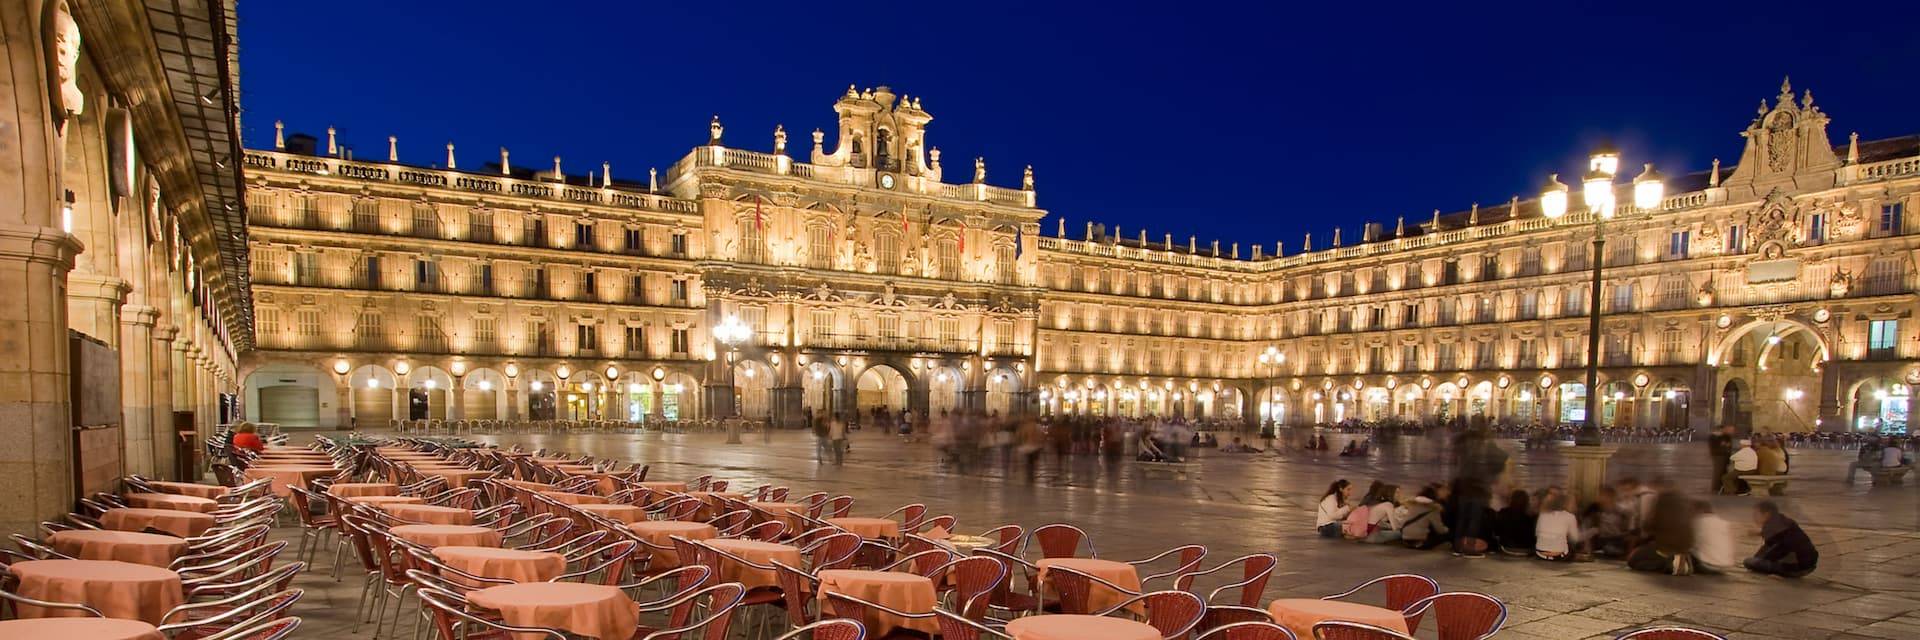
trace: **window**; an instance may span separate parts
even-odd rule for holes
[[[530,221],[530,225],[524,228],[523,235],[523,244],[534,247],[544,247],[547,242],[547,231],[544,219],[534,216]]]
[[[599,348],[599,338],[596,325],[591,324],[579,324],[576,328],[576,350],[580,353],[595,353]]]
[[[1735,224],[1737,225],[1730,225],[1727,232],[1725,248],[1727,254],[1739,254],[1745,252],[1745,241],[1744,226]]]
[[[1558,366],[1564,367],[1577,366],[1584,366],[1586,359],[1586,348],[1581,338],[1573,336],[1567,336],[1561,338],[1560,345]]]
[[[479,266],[479,293],[486,295],[495,295],[496,290],[495,286],[494,269],[492,264],[483,264]]]
[[[676,328],[671,331],[671,345],[672,353],[676,355],[684,355],[689,352],[690,341],[687,328]]]
[[[1399,365],[1399,369],[1403,371],[1415,370],[1420,366],[1421,358],[1421,345],[1415,344],[1402,345]]]
[[[740,310],[740,318],[743,324],[751,330],[750,343],[755,344],[763,343],[766,337],[766,328],[767,308],[763,306],[743,306]]]
[[[1688,257],[1690,245],[1690,230],[1681,230],[1670,233],[1668,252],[1668,258],[1673,259],[1684,259]]]
[[[832,235],[832,228],[825,224],[816,224],[808,226],[808,239],[807,254],[810,268],[819,269],[828,269],[832,268],[834,253],[831,239]]]
[[[1587,307],[1590,296],[1590,289],[1584,286],[1573,286],[1566,289],[1562,297],[1562,316],[1570,317],[1588,314]]]
[[[1524,320],[1531,320],[1538,317],[1538,299],[1539,295],[1538,291],[1533,291],[1529,290],[1520,294],[1518,310],[1518,318]]]
[[[413,204],[412,213],[413,232],[417,236],[427,238],[439,238],[441,234],[440,224],[436,208],[430,204],[422,202]]]
[[[1868,357],[1875,359],[1895,358],[1898,349],[1899,333],[1898,320],[1894,319],[1870,320],[1869,332]]]
[[[1500,277],[1497,255],[1492,254],[1483,256],[1478,276],[1478,280],[1488,280]]]
[[[1616,313],[1634,311],[1634,285],[1630,282],[1616,283],[1612,288],[1611,311]]]
[[[546,267],[538,265],[530,267],[533,278],[533,287],[532,296],[539,298],[545,298],[549,297],[549,278]]]
[[[677,304],[686,304],[688,301],[688,281],[681,279],[676,279],[672,281],[671,290],[671,301]]]
[[[539,354],[547,354],[553,352],[553,337],[548,325],[544,320],[529,321],[527,333],[530,337],[532,352]]]
[[[628,301],[635,304],[645,304],[645,275],[635,274],[630,277],[628,292]]]
[[[1608,335],[1605,340],[1604,353],[1605,363],[1609,366],[1624,366],[1632,363],[1631,342],[1630,337],[1626,335]]]
[[[476,209],[469,211],[468,235],[470,240],[477,242],[490,243],[494,241],[493,224],[493,214],[489,211]]]
[[[1002,284],[1015,284],[1017,275],[1017,263],[1015,246],[1009,243],[996,245],[994,249],[994,268],[997,281]],[[1143,279],[1139,287],[1142,291],[1146,288]]]
[[[671,251],[675,256],[684,257],[688,251],[687,234],[683,232],[676,232],[671,235]]]
[[[736,220],[737,234],[740,242],[737,260],[754,263],[763,263],[767,261],[766,241],[764,235],[763,223],[758,215],[753,216],[742,216]]]
[[[1414,327],[1418,325],[1419,321],[1419,303],[1407,303],[1402,306],[1401,326],[1406,327]]]
[[[959,319],[952,317],[940,317],[936,323],[937,337],[942,348],[948,350],[958,350],[962,347],[959,342]]]
[[[629,253],[637,254],[642,252],[642,230],[638,228],[628,228],[623,231],[624,245],[624,249]]]
[[[432,259],[416,259],[414,272],[415,278],[415,291],[436,292],[440,290],[439,286],[440,282],[437,265]]]
[[[1895,202],[1882,205],[1878,228],[1878,232],[1882,235],[1899,235],[1905,230],[1904,217],[1904,203]]]
[[[995,352],[1002,354],[1010,354],[1015,352],[1015,336],[1014,323],[1009,320],[996,320],[994,327]]]
[[[316,285],[320,284],[319,263],[318,254],[307,252],[293,253],[295,284]]]
[[[1532,276],[1541,274],[1541,250],[1537,247],[1530,247],[1523,249],[1521,259],[1519,276]]]
[[[320,336],[320,311],[313,309],[302,309],[297,314],[297,331],[300,336],[310,338]]]
[[[1633,235],[1607,242],[1607,253],[1605,265],[1610,266],[1621,266],[1634,264],[1637,256],[1637,240]]]
[[[591,299],[596,298],[598,293],[597,274],[595,271],[589,270],[583,273],[583,278],[581,287],[579,293],[579,297],[586,299]]]
[[[1562,271],[1586,270],[1591,267],[1592,251],[1587,243],[1580,241],[1569,241],[1563,252],[1565,262]]]
[[[264,308],[258,308],[256,314],[258,331],[263,337],[267,337],[271,340],[277,340],[277,334],[281,332],[280,319],[280,313],[278,309]]]
[[[1668,277],[1661,283],[1660,302],[1660,309],[1682,309],[1688,307],[1689,284],[1685,277]]]
[[[644,327],[629,325],[624,328],[623,344],[626,354],[633,356],[644,355],[646,343]]]
[[[817,309],[810,312],[810,322],[809,329],[810,341],[819,344],[828,344],[834,332],[834,316],[832,310],[822,309]]]
[[[384,332],[381,315],[374,311],[363,311],[358,316],[354,332],[360,345],[364,347],[381,347],[384,343]]]
[[[1475,322],[1491,322],[1495,321],[1495,303],[1492,296],[1484,296],[1479,298],[1475,314]]]
[[[495,319],[491,317],[475,317],[474,322],[474,339],[477,347],[484,352],[494,351],[498,340]]]
[[[1453,343],[1444,343],[1436,346],[1436,360],[1435,369],[1440,370],[1452,370],[1458,368],[1457,361],[1457,344]]]
[[[366,256],[362,261],[359,286],[365,288],[377,288],[381,287],[380,268],[380,261],[378,256]]]
[[[1827,214],[1823,212],[1810,214],[1808,218],[1807,235],[1806,239],[1808,243],[1821,243],[1825,241],[1827,236],[1826,219]]]
[[[1516,342],[1516,366],[1522,368],[1530,368],[1538,366],[1538,340],[1524,339]]]
[[[1381,329],[1385,328],[1386,319],[1386,308],[1383,306],[1372,308],[1370,312],[1370,321],[1367,329]]]
[[[1484,369],[1495,368],[1497,365],[1495,361],[1496,353],[1496,343],[1490,340],[1475,343],[1474,367]]]
[[[1441,276],[1441,285],[1447,285],[1457,284],[1460,278],[1459,271],[1459,265],[1457,260],[1449,259],[1443,262],[1443,268]]]
[[[1662,332],[1660,349],[1662,360],[1667,363],[1683,363],[1682,344],[1682,331],[1675,329],[1669,329]]]
[[[362,233],[376,233],[380,232],[378,205],[378,200],[371,198],[355,198],[352,205],[353,213],[353,230]]]
[[[1371,346],[1368,352],[1368,366],[1367,371],[1372,372],[1385,371],[1386,355],[1386,351],[1385,347],[1377,346]]]
[[[1869,295],[1883,295],[1903,292],[1906,276],[1905,261],[1896,255],[1875,259],[1866,270],[1864,292]]]
[[[1450,325],[1456,323],[1457,309],[1458,303],[1453,299],[1442,298],[1436,302],[1436,323],[1440,325]]]
[[[415,317],[415,335],[416,341],[415,348],[422,351],[437,352],[446,351],[446,336],[440,325],[439,317],[420,315]]]
[[[594,226],[592,222],[576,222],[574,226],[574,246],[577,248],[596,249]]]

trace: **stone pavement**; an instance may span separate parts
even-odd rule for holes
[[[712,434],[509,434],[476,436],[484,442],[555,449],[652,464],[651,478],[675,479],[710,473],[741,487],[775,482],[800,494],[817,490],[856,495],[855,514],[876,515],[908,502],[925,502],[933,513],[953,513],[966,533],[1014,522],[1030,528],[1051,522],[1071,522],[1089,531],[1102,558],[1141,559],[1177,544],[1198,543],[1210,547],[1208,566],[1251,552],[1276,552],[1282,561],[1266,597],[1313,597],[1342,591],[1378,575],[1409,571],[1433,577],[1447,590],[1477,590],[1502,598],[1511,612],[1500,638],[1605,638],[1639,626],[1675,623],[1718,631],[1735,638],[1920,638],[1920,487],[1847,487],[1838,480],[1851,453],[1805,449],[1794,454],[1792,496],[1779,499],[1788,514],[1800,520],[1823,551],[1821,569],[1802,580],[1733,575],[1677,577],[1630,572],[1619,563],[1555,564],[1520,558],[1461,559],[1446,554],[1320,539],[1311,530],[1314,503],[1331,479],[1345,477],[1363,485],[1376,478],[1410,487],[1447,476],[1440,446],[1413,437],[1390,442],[1369,460],[1293,453],[1276,456],[1203,456],[1203,469],[1195,479],[1147,478],[1129,462],[1044,455],[1032,479],[1018,463],[1009,473],[993,459],[963,473],[941,468],[929,446],[870,432],[857,432],[845,466],[818,465],[807,434],[749,435],[747,445],[726,445]],[[1665,476],[1704,495],[1708,472],[1704,443],[1625,445],[1615,460],[1614,475]],[[355,577],[333,584],[329,556],[299,585],[311,590],[299,609],[309,620],[301,635],[313,637],[344,635],[359,588]],[[1526,487],[1561,481],[1566,471],[1551,451],[1517,451],[1517,480]],[[1719,497],[1716,510],[1734,523],[1743,554],[1758,545],[1747,498]]]

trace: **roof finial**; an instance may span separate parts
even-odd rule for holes
[[[1440,209],[1435,209],[1432,216],[1431,231],[1436,232],[1441,229],[1440,213]]]
[[[1849,138],[1849,144],[1847,158],[1847,164],[1859,164],[1859,134],[1856,132],[1851,132]]]
[[[564,175],[561,164],[561,156],[556,155],[553,159],[553,175],[555,180],[564,181]]]
[[[1033,169],[1031,165],[1026,165],[1023,175],[1022,184],[1022,189],[1028,191],[1034,190],[1035,185]]]
[[[389,147],[388,162],[398,162],[397,151],[397,136],[391,135],[388,137]]]
[[[500,169],[502,175],[511,175],[509,159],[509,150],[504,146],[500,148]]]
[[[649,168],[649,185],[648,189],[650,193],[658,193],[657,178],[657,168]]]
[[[1469,222],[1469,226],[1477,226],[1479,223],[1479,207],[1477,202],[1473,202],[1471,208]]]
[[[1337,248],[1342,246],[1341,235],[1341,228],[1335,227],[1333,234],[1333,238],[1332,247]]]
[[[1303,241],[1303,246],[1302,253],[1308,253],[1312,251],[1311,232],[1307,232]]]
[[[1809,110],[1813,109],[1814,100],[1810,89],[1805,89],[1803,93],[1801,104],[1801,108],[1804,110]]]
[[[709,146],[721,146],[724,127],[716,113],[712,118],[709,125],[710,135]]]
[[[1518,217],[1518,195],[1510,196],[1509,214],[1508,215],[1510,220],[1517,219]]]
[[[1783,81],[1780,90],[1780,95],[1779,102],[1784,106],[1791,105],[1793,96],[1790,80],[1790,76],[1783,76]]]
[[[330,125],[327,129],[327,155],[337,157],[339,154],[339,149],[337,143],[336,128]]]
[[[1398,238],[1405,236],[1405,215],[1398,216],[1395,232],[1395,237]]]
[[[974,165],[975,166],[973,182],[977,184],[983,184],[986,180],[986,167],[983,157],[976,157]]]
[[[1712,162],[1709,185],[1711,187],[1718,187],[1720,183],[1720,159],[1714,158]]]
[[[446,145],[446,149],[447,153],[446,158],[446,167],[450,170],[457,169],[457,166],[455,158],[455,144],[450,140]]]
[[[785,132],[783,124],[776,124],[776,129],[774,133],[774,154],[781,155],[785,154],[787,142],[787,133]]]
[[[601,187],[605,188],[611,186],[610,171],[610,162],[603,160],[601,174]]]
[[[275,138],[274,144],[276,150],[285,150],[284,126],[284,122],[280,120],[276,120],[274,125],[275,129]]]
[[[1057,237],[1064,238],[1066,222],[1063,216],[1057,220]]]

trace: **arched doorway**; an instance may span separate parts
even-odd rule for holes
[[[843,388],[841,371],[830,363],[817,361],[807,365],[804,371],[802,401],[803,413],[813,416],[817,419],[823,419],[837,412],[838,392]]]
[[[407,412],[406,419],[413,420],[436,419],[447,419],[449,400],[452,387],[452,377],[446,372],[436,367],[428,366],[420,366],[409,371],[406,377],[407,401]]]
[[[1383,387],[1368,387],[1361,392],[1362,404],[1362,413],[1365,419],[1375,421],[1384,420],[1392,415],[1391,392]]]
[[[1563,382],[1558,387],[1558,403],[1560,408],[1558,419],[1561,424],[1583,425],[1588,421],[1587,410],[1587,386],[1582,382]]]
[[[1521,381],[1514,384],[1509,393],[1510,404],[1508,413],[1517,424],[1533,424],[1542,422],[1542,405],[1545,399],[1544,395],[1537,392],[1533,382]]]
[[[1002,368],[989,373],[986,398],[986,408],[989,414],[1003,417],[1020,413],[1013,404],[1021,388],[1021,381],[1016,373]]]
[[[501,417],[500,407],[502,392],[506,387],[504,376],[492,369],[482,368],[469,371],[461,382],[464,388],[461,404],[462,414],[466,420],[495,420]]]
[[[1463,395],[1462,389],[1451,382],[1438,384],[1432,391],[1437,402],[1433,403],[1433,416],[1436,422],[1445,423],[1460,415],[1460,409],[1455,402],[1461,400]]]
[[[701,384],[691,376],[677,372],[666,375],[661,381],[660,412],[662,418],[669,421],[699,419],[704,415],[698,401],[697,391]]]
[[[388,370],[380,365],[363,365],[350,374],[352,405],[351,413],[355,429],[384,428],[397,416],[395,405],[396,377]]]
[[[951,367],[940,367],[929,370],[930,379],[928,386],[929,393],[928,401],[930,417],[956,413],[961,406],[961,392],[965,385],[964,376],[959,370]]]
[[[529,420],[540,421],[556,420],[559,414],[557,398],[560,391],[559,380],[552,374],[543,370],[528,370],[525,375],[527,380],[526,415]]]
[[[1470,387],[1466,395],[1466,414],[1471,417],[1491,417],[1494,383],[1490,381],[1483,381]]]
[[[1668,378],[1655,387],[1649,399],[1653,404],[1658,426],[1663,429],[1680,429],[1688,426],[1688,415],[1691,401],[1690,391],[1683,381]]]
[[[1600,425],[1609,428],[1630,428],[1634,426],[1633,419],[1637,398],[1632,385],[1624,381],[1613,381],[1603,385],[1600,406]]]
[[[334,384],[331,375],[315,367],[293,363],[271,363],[254,370],[247,378],[245,391],[246,397],[247,419],[254,422],[277,424],[284,428],[331,428],[337,425],[337,411],[321,411],[322,397],[335,401]]]
[[[907,408],[907,397],[908,385],[907,378],[896,369],[887,365],[874,365],[862,371],[856,383],[856,407],[862,416],[871,415],[876,409],[896,416]]]
[[[1911,419],[1912,385],[1885,378],[1868,379],[1855,386],[1849,407],[1852,420],[1850,427],[1859,432],[1904,435],[1911,433]]]
[[[770,419],[771,413],[770,390],[774,381],[774,370],[764,363],[756,360],[742,360],[734,365],[734,390],[738,415],[747,418],[758,420]]]
[[[1719,405],[1719,424],[1735,426],[1739,430],[1743,432],[1750,430],[1752,423],[1752,415],[1747,403],[1751,400],[1751,390],[1744,380],[1737,378],[1728,381],[1722,388]]]

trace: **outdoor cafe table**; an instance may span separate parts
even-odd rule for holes
[[[385,503],[376,506],[398,519],[409,523],[420,524],[461,525],[472,525],[475,520],[473,511],[454,507],[438,506],[419,504],[407,504]]]
[[[165,640],[154,625],[136,620],[105,618],[37,618],[0,621],[0,637],[21,640]]]
[[[751,502],[750,505],[771,515],[772,518],[781,522],[785,525],[789,533],[801,533],[805,524],[800,518],[806,514],[809,506],[803,503],[787,502]]]
[[[474,576],[510,580],[516,582],[548,582],[566,571],[566,559],[562,554],[487,547],[461,546],[442,546],[432,550],[433,555],[448,566]]]
[[[717,517],[725,512],[725,499],[744,500],[745,494],[737,492],[727,492],[695,491],[686,493],[686,495],[699,499],[703,504],[699,509],[696,515],[702,519],[711,519]]]
[[[334,496],[342,498],[352,498],[370,496],[399,496],[400,487],[397,483],[335,483],[328,488],[328,492]]]
[[[556,628],[574,634],[607,640],[625,640],[631,638],[638,627],[639,605],[617,587],[569,582],[532,582],[491,587],[466,594],[472,605],[500,611],[502,620],[511,625]]]
[[[711,547],[758,565],[769,566],[776,561],[795,568],[803,566],[800,548],[790,545],[741,539],[716,539],[703,542]],[[779,585],[774,571],[745,566],[729,558],[722,557],[719,564],[720,581],[740,582],[749,589],[760,587],[773,587]]]
[[[850,532],[858,534],[863,538],[870,539],[896,539],[901,537],[901,526],[900,522],[886,518],[859,517],[826,518],[825,522]]]
[[[680,565],[671,537],[676,536],[695,541],[710,540],[718,538],[718,529],[712,525],[700,522],[661,520],[659,521],[640,521],[629,524],[628,528],[652,545],[667,548],[663,551],[655,551],[642,546],[643,551],[652,553],[650,568],[674,568]]]
[[[819,597],[826,604],[826,593],[838,593],[907,613],[931,613],[938,600],[932,579],[911,573],[882,571],[833,569],[818,571]],[[892,629],[901,628],[933,635],[938,633],[938,622],[932,618],[908,618],[870,609],[867,618],[860,622],[877,637],[886,636]]]
[[[211,499],[217,499],[223,496],[229,488],[223,486],[181,482],[165,481],[148,481],[146,485],[157,490],[196,497]]]
[[[1356,603],[1333,600],[1284,598],[1275,600],[1267,608],[1276,623],[1293,631],[1301,637],[1312,637],[1312,627],[1320,622],[1332,620],[1370,624],[1408,634],[1405,618],[1400,611]]]
[[[1086,558],[1049,558],[1040,560],[1036,563],[1039,569],[1038,578],[1051,589],[1051,584],[1048,578],[1049,569],[1056,566],[1067,568],[1097,577],[1136,593],[1142,590],[1135,566],[1123,562]],[[1125,601],[1130,596],[1095,584],[1090,590],[1087,605],[1091,611],[1104,611]]]
[[[169,567],[172,562],[184,553],[188,545],[185,539],[173,536],[124,531],[102,530],[67,530],[53,532],[48,538],[49,545],[61,554],[84,560],[111,560],[157,567]]]
[[[416,496],[386,496],[377,495],[373,496],[360,496],[344,498],[347,502],[377,506],[408,504],[423,504],[426,499]]]
[[[1051,614],[1021,617],[1010,621],[1005,626],[1006,633],[1016,640],[1080,640],[1096,638],[1102,640],[1161,640],[1161,635],[1154,627],[1145,623],[1113,617],[1070,614]]]
[[[309,482],[317,478],[338,474],[338,469],[328,465],[291,464],[287,465],[274,464],[250,467],[244,472],[248,479],[268,478],[271,482],[271,488],[276,495],[284,497],[291,493],[287,487],[291,485],[304,487]]]
[[[500,532],[490,528],[467,525],[439,525],[417,524],[396,526],[390,529],[393,535],[412,542],[429,547],[450,546],[467,546],[500,547],[503,539]]]
[[[212,499],[184,495],[160,493],[128,493],[124,497],[130,506],[140,508],[166,509],[204,513],[210,513],[218,509],[219,503]]]
[[[110,530],[140,532],[150,527],[182,538],[197,537],[216,524],[215,517],[208,514],[167,509],[117,508],[106,511],[100,518],[102,526]]]
[[[637,483],[641,487],[656,491],[664,491],[680,493],[686,491],[688,487],[685,482],[675,481],[646,481]]]
[[[82,560],[36,560],[11,564],[11,572],[18,579],[17,594],[38,600],[85,604],[101,612],[105,617],[138,620],[157,625],[166,613],[185,601],[181,578],[177,573],[169,569],[116,561]],[[83,616],[84,612],[69,610],[47,610],[31,605],[17,604],[18,617],[25,618]]]
[[[579,511],[591,513],[625,524],[635,523],[646,519],[646,512],[640,507],[629,504],[605,504],[584,503],[571,505]]]
[[[539,491],[542,495],[564,504],[574,505],[589,504],[607,504],[607,498],[595,495],[572,493],[560,491]]]
[[[424,475],[442,477],[450,488],[458,488],[463,487],[471,480],[484,478],[494,475],[492,471],[470,469],[462,467],[436,468],[416,468],[417,471]]]

